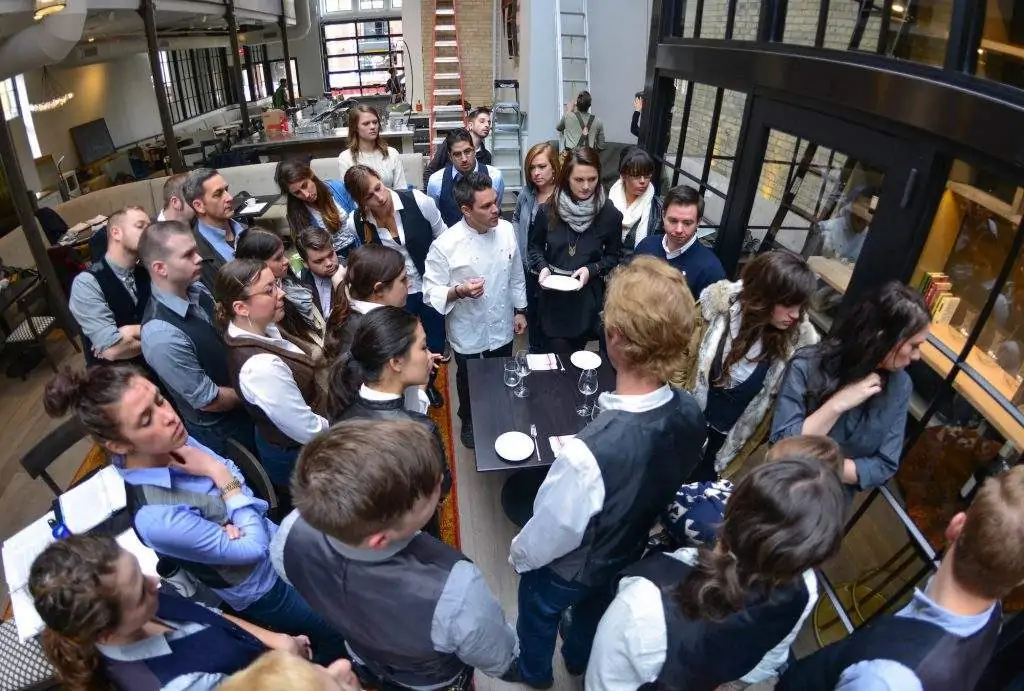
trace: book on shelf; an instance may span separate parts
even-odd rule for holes
[[[931,309],[933,323],[940,324],[949,324],[961,302],[960,298],[953,295],[952,293],[947,292],[938,296]]]

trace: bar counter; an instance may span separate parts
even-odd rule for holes
[[[248,138],[240,140],[231,147],[233,151],[256,154],[269,157],[271,161],[277,161],[298,158],[337,156],[348,144],[348,127],[333,128],[333,134],[291,134],[279,135],[269,138],[263,133],[259,134],[257,139]],[[383,131],[379,134],[387,143],[401,153],[413,153],[413,133],[412,128],[394,131]]]

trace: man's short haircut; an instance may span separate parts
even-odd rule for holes
[[[691,206],[697,205],[698,217],[698,222],[703,218],[704,208],[704,199],[697,189],[689,185],[684,184],[669,189],[665,194],[663,202],[663,207],[666,211],[670,205]]]
[[[182,190],[185,202],[191,207],[194,201],[203,197],[205,182],[218,174],[217,170],[210,168],[199,168],[188,172],[183,183]]]
[[[124,221],[129,211],[139,211],[149,216],[149,212],[141,206],[135,205],[127,205],[115,211],[108,219],[108,228],[116,226],[120,227]]]
[[[188,225],[180,221],[173,220],[151,223],[143,232],[140,239],[138,253],[144,266],[149,269],[154,261],[165,261],[168,257],[168,241],[172,236],[181,235],[193,235]]]
[[[830,437],[819,435],[798,435],[779,440],[767,452],[765,459],[768,463],[787,458],[815,459],[841,476],[844,457],[838,444]]]
[[[966,520],[952,550],[952,572],[957,583],[975,596],[993,600],[1001,599],[1024,581],[1024,466],[1019,465],[1006,472],[985,480],[966,513]]]
[[[474,120],[478,116],[482,114],[491,115],[492,111],[490,107],[484,106],[479,106],[469,111],[467,116],[469,120]]]
[[[442,478],[444,461],[437,439],[427,426],[412,420],[364,420],[342,421],[308,443],[301,452],[292,479],[291,487],[295,505],[302,517],[314,528],[349,545],[358,545],[374,533],[397,527],[418,501],[434,492]]]
[[[319,227],[312,226],[304,229],[299,233],[298,237],[297,248],[302,258],[307,260],[307,254],[308,250],[318,251],[323,251],[329,248],[333,247],[333,239],[329,232]]]
[[[589,91],[585,90],[579,93],[576,100],[576,109],[584,113],[589,112],[592,104],[592,97]]]
[[[474,170],[464,175],[457,181],[453,187],[453,195],[457,205],[461,209],[464,205],[473,208],[475,205],[476,192],[492,189],[493,184],[491,179],[488,174]]]
[[[471,134],[466,128],[461,128],[450,131],[446,138],[445,145],[450,153],[454,145],[460,142],[470,143],[471,147],[475,145]]]
[[[688,343],[694,326],[695,302],[682,273],[661,259],[650,256],[639,256],[613,270],[608,283],[603,314],[603,321],[606,334],[616,333],[620,336],[619,352],[630,368],[666,381],[683,368],[686,360],[686,349],[679,345]]]
[[[184,192],[184,188],[188,174],[186,173],[179,173],[169,176],[163,185],[163,210],[169,207],[172,199],[176,197],[180,199],[187,205],[189,205],[185,198]],[[202,186],[200,183],[200,190]]]

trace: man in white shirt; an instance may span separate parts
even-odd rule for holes
[[[499,198],[488,175],[473,171],[463,176],[454,186],[454,195],[464,218],[435,240],[427,254],[423,281],[425,298],[429,305],[447,317],[447,332],[457,366],[456,382],[459,401],[459,416],[462,422],[461,440],[467,448],[474,448],[467,365],[470,358],[506,357],[512,355],[513,337],[526,329],[526,305],[525,278],[514,230],[510,223],[500,218]]]
[[[545,689],[553,682],[552,658],[561,614],[572,607],[572,620],[563,633],[562,654],[570,674],[584,673],[597,625],[611,597],[610,583],[622,569],[641,558],[649,531],[678,488],[699,461],[707,429],[698,403],[686,392],[670,388],[667,382],[680,365],[682,354],[676,346],[689,340],[694,318],[693,300],[680,273],[661,260],[641,256],[617,268],[609,280],[603,314],[608,357],[617,374],[615,392],[600,395],[601,415],[562,447],[537,494],[532,517],[511,544],[509,562],[520,575],[517,631],[520,639],[520,658],[506,679]]]
[[[180,221],[189,226],[195,217],[195,210],[185,201],[184,188],[187,177],[187,173],[178,173],[167,178],[163,187],[163,206],[156,221]]]
[[[446,139],[449,156],[449,164],[429,176],[426,192],[436,203],[446,224],[450,227],[461,220],[462,212],[454,196],[454,187],[460,179],[472,171],[487,174],[496,193],[499,207],[504,193],[504,184],[500,170],[484,163],[477,158],[473,136],[468,130],[459,129],[450,131]]]
[[[309,287],[314,296],[313,306],[318,309],[325,321],[329,318],[332,310],[334,292],[344,276],[331,236],[324,228],[311,227],[300,232],[298,240],[298,250],[307,267],[300,277],[301,281]]]

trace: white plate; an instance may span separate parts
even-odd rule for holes
[[[531,437],[521,432],[512,431],[504,433],[497,438],[494,445],[495,450],[500,458],[509,462],[522,462],[530,458],[534,451],[534,443]]]
[[[580,281],[568,276],[553,274],[547,277],[542,285],[544,288],[557,291],[568,292],[577,291],[582,287]]]
[[[601,366],[602,360],[599,354],[589,351],[577,351],[570,356],[570,360],[573,365],[582,370],[591,369],[596,369]]]

